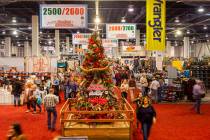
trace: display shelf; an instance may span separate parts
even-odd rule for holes
[[[134,117],[134,111],[130,104],[125,100],[123,107],[118,110],[96,111],[79,111],[75,110],[74,105],[74,104],[76,100],[72,99],[68,99],[61,109],[61,120],[60,118],[62,135],[65,136],[87,136],[91,140],[108,139],[112,140],[116,139],[127,140],[132,139],[132,133]],[[106,115],[106,117],[108,113],[109,114],[115,117],[107,118],[108,117],[102,118],[83,118],[85,117],[78,118],[74,116],[83,116]],[[120,115],[122,117],[116,117]]]

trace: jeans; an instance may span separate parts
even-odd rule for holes
[[[47,117],[48,125],[48,129],[55,129],[56,122],[57,116],[57,112],[55,107],[48,107],[46,108],[47,112]],[[51,122],[51,116],[53,113],[53,119]]]
[[[36,103],[37,102],[34,102],[33,106],[35,113],[36,111],[36,105],[39,109],[41,113],[41,105]]]
[[[15,95],[14,98],[14,105],[16,106],[17,105],[20,106],[20,95]],[[17,103],[18,104],[16,104],[16,103]]]
[[[157,104],[158,100],[158,90],[152,89],[151,88],[152,94],[153,98],[154,96],[154,100]]]
[[[199,115],[200,113],[201,99],[199,98],[197,99],[195,99],[195,103],[193,108],[197,110],[196,111]]]
[[[148,140],[149,134],[150,136],[150,131],[152,124],[148,123],[142,123],[143,139],[144,140]]]

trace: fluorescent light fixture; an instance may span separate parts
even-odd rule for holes
[[[175,34],[178,36],[182,35],[182,31],[180,30],[176,30]]]
[[[17,31],[15,29],[12,34],[15,35],[17,35]]]
[[[51,45],[52,43],[51,39],[49,42],[48,40],[48,44]]]
[[[129,5],[128,11],[131,12],[135,11],[134,10],[134,9],[133,5]]]
[[[176,17],[175,22],[175,23],[179,23],[180,21],[178,17]]]
[[[95,18],[95,23],[98,24],[101,22],[100,18],[98,17]]]
[[[205,30],[209,29],[208,28],[206,25],[202,28]]]
[[[121,22],[124,23],[126,22],[125,17],[122,17]]]
[[[197,11],[200,13],[202,13],[206,10],[201,6],[200,6]]]

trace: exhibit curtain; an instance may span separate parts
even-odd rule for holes
[[[165,49],[166,27],[166,0],[146,0],[146,49],[152,51],[164,51]]]

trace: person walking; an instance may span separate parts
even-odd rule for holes
[[[142,128],[143,136],[143,140],[148,140],[150,133],[151,128],[154,122],[155,124],[156,122],[156,112],[152,105],[151,106],[151,102],[149,98],[147,97],[149,96],[146,96],[142,98],[140,105],[137,109],[137,117],[138,121],[140,121]]]
[[[152,95],[154,98],[155,103],[158,103],[159,99],[158,101],[158,89],[160,86],[160,84],[157,80],[157,78],[153,78],[153,80],[150,86],[150,88]]]
[[[12,85],[12,93],[14,96],[14,106],[18,106],[16,105],[20,106],[20,97],[22,93],[22,86],[21,82],[17,79],[14,79]]]
[[[121,96],[126,99],[127,99],[127,95],[128,93],[129,87],[128,83],[126,79],[124,79],[122,83],[120,88],[121,90]]]
[[[143,73],[141,79],[140,77],[141,90],[143,95],[146,96],[147,95],[148,85],[148,81],[146,77],[146,75],[147,74]]]
[[[48,126],[48,130],[56,131],[55,130],[55,128],[57,117],[56,105],[57,105],[59,101],[58,96],[54,95],[54,89],[52,88],[50,88],[50,93],[45,96],[44,99],[44,106],[47,112],[47,118]],[[51,123],[51,115],[53,115],[53,119]]]
[[[27,140],[26,136],[23,134],[20,124],[12,124],[10,127],[10,128],[7,135],[7,140]]]
[[[196,83],[193,87],[193,96],[195,100],[195,105],[194,103],[193,109],[195,109],[197,114],[201,114],[200,110],[201,102],[202,94],[206,93],[204,91],[204,89],[202,89],[202,81],[198,80],[196,80]]]

